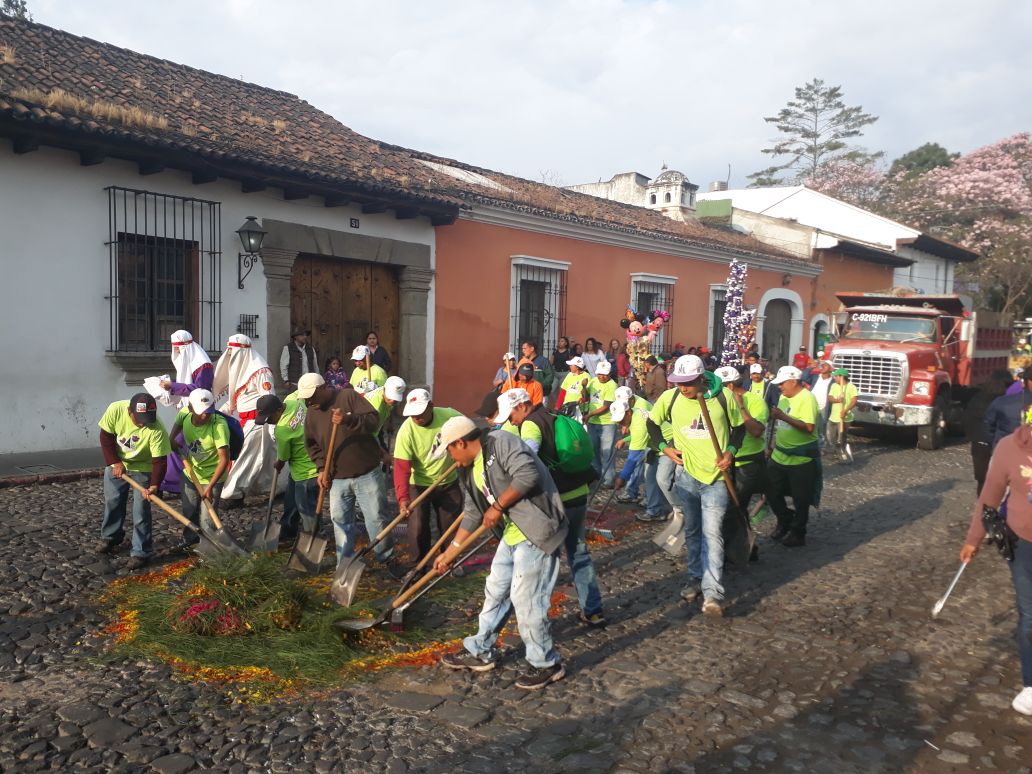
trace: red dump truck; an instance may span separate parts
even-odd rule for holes
[[[964,406],[979,385],[983,384],[994,370],[1007,367],[1012,335],[1009,327],[978,326],[978,315],[966,307],[959,295],[892,295],[845,292],[835,294],[845,307],[843,324],[835,343],[825,346],[825,356],[837,367],[847,368],[858,393],[855,423],[917,429],[917,448],[933,450],[943,446],[947,425],[958,426]]]

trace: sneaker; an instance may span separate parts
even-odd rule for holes
[[[709,599],[704,602],[702,607],[702,611],[704,615],[712,617],[722,617],[723,611],[721,604],[715,600]]]
[[[781,540],[781,545],[785,547],[798,547],[805,546],[806,542],[805,539],[805,535],[795,532],[791,532]]]
[[[147,566],[150,560],[148,558],[135,556],[130,558],[126,565],[126,569],[130,571],[135,571]]]
[[[113,553],[122,544],[122,539],[115,540],[113,539],[100,539],[95,545],[95,553],[100,554],[106,554]]]
[[[1016,711],[1025,715],[1032,716],[1032,686],[1027,686],[1016,696],[1012,703],[1012,708]]]
[[[530,668],[519,677],[515,683],[516,687],[527,690],[537,690],[545,687],[550,683],[555,682],[563,678],[565,674],[565,669],[561,662],[552,666],[543,668]]]
[[[651,515],[648,512],[636,514],[635,519],[641,522],[655,522],[664,521],[668,518],[667,514],[661,514]]]
[[[625,492],[621,492],[620,494],[616,495],[617,502],[624,503],[629,503],[636,502],[638,498],[637,496],[631,496]]]
[[[441,664],[447,668],[469,670],[479,672],[489,671],[495,668],[497,661],[493,655],[490,660],[486,661],[474,655],[464,649],[458,653],[445,654],[441,660]]]
[[[606,627],[607,621],[601,612],[587,615],[582,611],[579,615],[579,620],[592,628]]]
[[[695,602],[702,593],[701,579],[691,579],[688,584],[683,587],[680,593],[681,598],[687,602]]]
[[[776,541],[781,541],[788,533],[788,528],[778,525],[769,535],[770,539]]]

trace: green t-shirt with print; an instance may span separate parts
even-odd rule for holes
[[[764,398],[767,384],[762,378],[759,382],[750,382],[747,392],[757,396],[762,399]]]
[[[829,389],[829,397],[842,397],[843,401],[830,404],[831,408],[830,412],[829,421],[836,424],[839,423],[844,405],[848,405],[856,398],[858,393],[855,385],[850,382],[846,382],[843,391],[843,386],[837,383],[831,385]],[[850,410],[846,415],[844,421],[847,423],[852,422],[854,418],[854,411]]]
[[[518,429],[511,425],[507,424],[514,431],[520,436],[523,441],[529,445],[533,444],[533,448],[537,448],[539,457],[543,439],[542,433],[537,424],[528,420],[524,420],[521,424]],[[568,502],[587,495],[590,490],[588,484],[584,484],[566,492],[560,492],[560,497],[563,502]]]
[[[413,465],[409,483],[419,486],[429,486],[453,463],[447,454],[438,459],[427,461],[435,440],[441,428],[448,419],[462,414],[453,408],[434,407],[431,422],[425,427],[419,426],[409,416],[402,424],[396,437],[393,455],[395,459],[410,461]],[[452,471],[441,484],[449,484],[458,478],[456,472]]]
[[[171,450],[168,432],[159,418],[151,424],[140,427],[135,424],[129,412],[129,400],[111,402],[98,423],[102,430],[115,436],[117,443],[119,457],[127,471],[139,473],[151,473],[153,459],[168,455]]]
[[[660,424],[669,416],[673,434],[673,442],[676,449],[682,453],[685,471],[695,479],[705,484],[712,484],[721,474],[716,465],[716,456],[698,399],[681,396],[678,387],[663,392],[649,415],[653,422]],[[737,427],[743,424],[743,419],[733,396],[725,387],[723,394],[727,408],[726,414],[717,397],[709,399],[706,403],[720,448],[727,449],[731,427]]]
[[[778,403],[778,408],[795,419],[814,426],[813,431],[808,433],[794,427],[783,421],[778,421],[775,438],[775,447],[790,449],[808,446],[817,443],[817,420],[819,409],[816,398],[809,390],[801,389],[794,397],[788,398],[782,394]],[[814,458],[807,456],[786,454],[775,449],[771,457],[772,461],[782,465],[804,465]]]
[[[568,373],[561,384],[561,389],[565,391],[563,405],[570,403],[574,403],[580,400],[584,382],[591,382],[590,378],[583,372],[579,374]]]
[[[769,417],[769,408],[763,398],[751,392],[744,392],[742,396],[743,405],[747,413],[755,420],[766,427]],[[735,458],[746,457],[760,453],[764,451],[766,439],[766,432],[757,437],[747,431],[741,447]]]
[[[318,476],[318,469],[309,457],[305,443],[305,421],[307,414],[307,407],[304,401],[295,399],[286,402],[280,419],[275,426],[274,431],[278,459],[285,461],[289,465],[290,475],[294,481],[306,481]]]
[[[208,421],[200,425],[195,425],[192,420],[192,413],[189,408],[185,408],[177,414],[176,424],[181,426],[185,443],[184,453],[188,455],[199,484],[204,485],[210,483],[219,461],[218,448],[229,448],[230,435],[227,423],[219,414],[213,413]],[[226,472],[224,471],[220,482],[225,480]]]
[[[494,498],[486,485],[485,466],[483,455],[483,450],[475,456],[472,471],[473,483],[489,503],[494,503]],[[503,518],[503,534],[502,539],[506,545],[513,546],[525,541],[527,538],[512,520],[504,513]]]
[[[379,418],[377,427],[374,434],[379,434],[388,420],[393,408],[386,400],[384,387],[381,386],[376,389],[361,396],[377,411]]]
[[[612,403],[615,399],[617,383],[611,378],[603,384],[596,376],[588,384],[588,402],[586,408],[587,413],[597,410],[607,403]],[[608,410],[597,416],[593,416],[588,420],[589,424],[609,425],[614,424],[611,414]]]
[[[635,451],[646,450],[651,446],[647,428],[647,421],[652,408],[652,404],[640,396],[636,396],[634,406],[629,409],[631,416],[629,427],[629,438],[628,451]]]
[[[385,371],[379,366],[372,363],[368,373],[364,367],[354,369],[349,379],[350,384],[357,389],[364,381],[370,380],[380,387],[384,385],[388,377]]]

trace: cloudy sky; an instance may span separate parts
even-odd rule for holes
[[[494,169],[561,184],[588,182],[633,169],[654,177],[663,162],[703,186],[730,173],[732,187],[769,162],[759,151],[774,136],[762,117],[776,114],[798,86],[815,76],[842,87],[847,101],[881,117],[862,140],[869,148],[883,150],[889,159],[931,140],[962,153],[1032,126],[1032,4],[1023,0],[869,0],[865,2],[784,0],[557,0],[479,1],[229,0],[27,0],[36,20],[68,31],[297,94],[365,135]]]

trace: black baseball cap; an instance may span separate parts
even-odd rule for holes
[[[263,425],[268,423],[274,413],[283,408],[283,404],[278,397],[272,394],[267,394],[258,398],[256,405],[257,415],[254,421],[256,425]]]
[[[533,376],[534,372],[534,366],[528,363],[524,363],[523,365],[519,366],[518,370],[518,374],[529,376]]]
[[[133,395],[129,402],[129,411],[137,420],[145,424],[150,424],[156,421],[157,416],[156,411],[156,402],[153,396],[146,392],[142,392]]]

